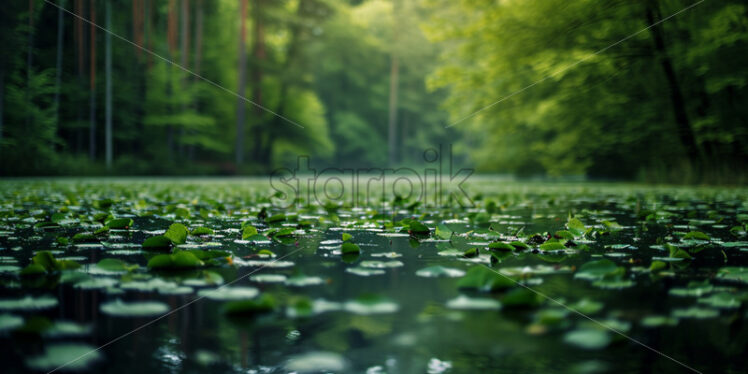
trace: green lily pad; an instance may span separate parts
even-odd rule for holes
[[[231,301],[225,303],[223,309],[226,314],[233,315],[250,315],[269,312],[275,308],[276,304],[275,298],[269,294],[264,294],[260,297],[255,299]]]
[[[140,267],[136,264],[130,264],[122,260],[113,258],[108,258],[100,260],[96,265],[97,268],[110,272],[119,273],[124,273],[132,271]]]
[[[461,277],[465,275],[465,271],[459,269],[449,268],[437,265],[420,269],[416,271],[416,275],[422,277],[447,277],[451,278],[456,277]]]
[[[167,237],[162,235],[151,237],[146,239],[143,244],[143,249],[148,250],[170,250],[173,245],[172,241]]]
[[[448,301],[447,303],[447,307],[453,309],[483,310],[497,310],[501,309],[502,304],[498,301],[490,298],[474,298],[463,295],[461,295],[456,298]]]
[[[22,317],[9,314],[0,314],[0,333],[18,328],[24,325],[24,318]]]
[[[144,301],[124,302],[118,299],[117,300],[101,304],[100,309],[102,313],[117,317],[149,317],[161,315],[169,311],[168,305],[162,302],[154,301]]]
[[[584,264],[578,269],[574,276],[576,278],[590,280],[596,280],[608,276],[620,273],[623,268],[619,268],[614,262],[606,259],[591,261]]]
[[[78,371],[85,369],[103,357],[96,347],[87,344],[77,343],[56,343],[46,347],[43,354],[36,356],[32,356],[26,359],[26,364],[31,368],[35,370],[48,371],[57,369],[63,366],[65,370]]]
[[[128,229],[132,227],[134,223],[134,221],[130,218],[115,218],[117,219],[112,219],[106,222],[106,226],[110,228],[111,229]]]
[[[347,242],[346,242],[341,245],[341,250],[342,254],[349,254],[360,253],[361,251],[359,246],[353,243]]]
[[[57,298],[50,296],[41,296],[37,297],[31,296],[27,296],[17,299],[0,299],[0,310],[7,310],[30,311],[49,309],[57,306],[58,302]]]
[[[147,266],[152,269],[183,269],[200,267],[204,265],[204,262],[202,261],[190,251],[179,251],[172,254],[160,254],[153,257],[149,260]]]
[[[460,288],[468,288],[491,292],[512,287],[516,285],[515,281],[509,277],[493,271],[483,266],[473,266],[466,274],[466,275],[459,279],[457,286]]]
[[[199,296],[213,300],[222,301],[238,300],[251,299],[259,295],[259,290],[253,287],[222,287],[215,289],[205,289],[198,292]]]
[[[343,305],[344,310],[352,313],[365,315],[370,314],[377,314],[392,313],[397,311],[399,307],[395,302],[379,295],[367,294],[368,295],[363,295],[353,300],[345,302]]]
[[[715,308],[726,309],[733,309],[738,308],[742,305],[741,300],[736,297],[736,295],[725,292],[720,292],[707,297],[702,297],[698,299],[698,303],[707,305]]]
[[[744,283],[748,283],[748,267],[723,267],[718,270],[717,278],[726,280],[731,281],[735,281]]]
[[[194,229],[190,232],[191,235],[198,236],[214,235],[214,230],[210,228],[202,226]]]
[[[177,244],[181,244],[185,243],[188,233],[187,227],[182,224],[178,223],[172,223],[169,227],[163,236],[171,240],[172,243]]]
[[[564,335],[564,342],[575,346],[579,348],[590,350],[596,350],[604,348],[608,346],[612,339],[610,333],[604,330],[592,328],[583,328],[575,330],[569,332]]]
[[[681,309],[674,309],[671,314],[673,318],[687,318],[702,319],[713,318],[719,316],[719,311],[714,309],[703,308],[694,306],[689,308]]]

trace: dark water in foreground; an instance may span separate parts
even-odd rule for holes
[[[740,245],[722,246],[743,240],[734,228],[747,207],[739,192],[703,194],[654,192],[640,203],[605,188],[588,190],[530,191],[492,216],[493,229],[506,235],[524,227],[524,233],[563,230],[569,212],[576,212],[589,227],[603,220],[618,222],[624,228],[589,241],[590,250],[566,254],[551,262],[528,251],[507,257],[494,268],[546,273],[526,276],[527,286],[563,304],[572,305],[583,299],[603,304],[588,315],[620,330],[642,344],[670,356],[671,360],[613,332],[604,334],[610,341],[600,346],[586,348],[567,340],[569,333],[592,323],[545,298],[540,305],[520,307],[503,306],[500,310],[471,310],[451,308],[449,303],[461,295],[503,301],[506,292],[484,293],[457,288],[458,278],[416,276],[417,270],[436,265],[466,271],[480,264],[453,254],[475,246],[484,247],[490,240],[456,235],[450,240],[425,239],[415,246],[406,234],[383,233],[379,228],[341,230],[342,224],[308,228],[291,241],[259,245],[276,253],[282,267],[222,266],[212,269],[233,286],[255,287],[263,294],[273,294],[277,302],[273,312],[232,318],[223,312],[224,301],[201,299],[152,323],[156,317],[117,317],[102,312],[101,304],[111,301],[155,300],[165,302],[172,311],[194,300],[198,290],[212,287],[184,281],[203,277],[200,270],[185,272],[149,272],[139,243],[176,220],[170,216],[134,216],[134,229],[129,232],[112,232],[107,240],[80,246],[60,246],[53,244],[57,235],[82,231],[77,225],[44,231],[14,218],[22,210],[47,209],[43,202],[14,203],[14,215],[4,215],[0,239],[2,263],[24,267],[35,251],[54,248],[56,257],[70,257],[83,264],[94,264],[104,258],[119,258],[142,266],[136,273],[155,273],[153,278],[193,288],[184,295],[163,295],[157,290],[132,290],[122,286],[132,279],[119,275],[93,273],[91,277],[114,279],[110,287],[86,291],[57,277],[29,278],[7,271],[1,273],[0,299],[12,299],[27,295],[48,295],[58,299],[58,306],[37,310],[0,310],[0,314],[24,317],[25,326],[70,321],[91,329],[85,332],[52,334],[9,329],[0,332],[0,352],[4,373],[29,371],[28,361],[56,342],[80,342],[96,347],[106,344],[84,371],[115,373],[200,373],[204,372],[283,373],[306,367],[324,372],[387,373],[469,373],[482,372],[589,373],[688,372],[675,360],[702,372],[747,372],[748,341],[746,283],[718,279],[719,268],[748,266],[747,252]],[[240,261],[252,261],[256,246],[238,241],[245,214],[228,214],[220,217],[190,218],[187,226],[206,225],[217,231],[212,237],[187,241],[197,246],[227,250]],[[647,271],[654,257],[669,256],[655,241],[695,230],[708,234],[716,245],[681,264],[672,263],[664,275],[657,276]],[[583,263],[606,258],[627,269],[625,278],[634,284],[625,288],[600,288],[573,276]],[[649,223],[643,232],[636,212],[649,198],[673,214],[666,222]],[[323,300],[339,304],[338,309],[302,317],[290,315],[294,300]],[[320,277],[321,284],[301,286],[259,281],[248,274]],[[338,252],[342,232],[351,233],[363,252],[351,263],[343,262]],[[379,312],[345,307],[346,302],[371,293],[387,299]],[[729,293],[740,306],[710,306],[698,300],[718,291]],[[456,232],[488,226],[465,219],[469,212],[454,211],[450,225]],[[670,290],[686,288],[691,281],[708,282],[713,288],[697,296],[676,296]],[[422,220],[432,229],[444,220],[444,211]],[[379,269],[380,274],[364,276],[348,272],[347,268]],[[340,210],[338,214],[344,224],[363,212]],[[645,321],[651,316],[663,316],[669,323],[657,326]],[[11,187],[5,187],[5,212],[9,210]],[[137,208],[112,208],[123,216]],[[682,313],[696,307],[707,316]],[[86,265],[77,272],[90,272],[95,266]],[[558,197],[549,205],[548,196]]]

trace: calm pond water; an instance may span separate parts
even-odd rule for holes
[[[632,185],[501,185],[484,180],[469,186],[477,206],[463,209],[386,204],[387,217],[359,207],[267,209],[267,217],[260,212],[270,194],[263,182],[229,181],[162,181],[153,183],[130,181],[0,182],[0,352],[4,373],[61,370],[119,373],[275,373],[298,372],[382,373],[662,373],[689,372],[744,373],[748,370],[747,255],[748,193],[742,189],[657,188]],[[214,233],[189,236],[174,249],[143,251],[144,240],[160,235],[176,221],[191,229],[207,227]],[[201,251],[202,266],[179,269],[147,266],[156,255],[181,251]],[[113,218],[132,218],[130,226],[92,234]],[[340,256],[344,232],[360,249],[359,256]],[[491,242],[526,243],[529,248],[488,250]],[[431,229],[428,235],[415,235],[418,225],[405,218],[414,218]],[[263,240],[242,228],[243,223],[270,237]],[[47,249],[56,260],[51,266],[39,254]],[[43,265],[41,272],[24,271],[31,262]],[[110,258],[123,260],[109,266],[95,264]],[[259,256],[260,249],[270,250],[276,257]],[[238,312],[229,313],[231,302]]]

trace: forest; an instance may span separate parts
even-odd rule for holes
[[[256,175],[294,164],[298,155],[308,155],[316,165],[342,168],[398,166],[421,162],[424,149],[451,143],[458,160],[480,172],[549,177],[570,176],[689,183],[739,183],[747,179],[743,166],[748,159],[748,85],[748,5],[741,1],[613,0],[450,1],[446,0],[250,0],[228,1],[186,0],[33,0],[8,2],[0,14],[0,35],[5,45],[0,61],[0,175]]]
[[[748,373],[748,1],[734,0],[14,0],[0,6],[0,266],[0,359],[3,373],[362,373],[373,374],[424,373]]]

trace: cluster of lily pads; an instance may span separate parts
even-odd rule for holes
[[[315,256],[319,262],[338,262],[348,276],[373,279],[403,269],[414,251],[438,259],[438,265],[417,266],[416,277],[453,279],[454,296],[437,301],[449,310],[476,313],[516,309],[531,317],[525,331],[531,335],[558,336],[558,340],[583,349],[600,349],[624,340],[618,332],[627,333],[637,326],[645,329],[673,327],[683,319],[746,318],[748,205],[741,190],[725,197],[720,189],[700,196],[689,192],[678,198],[664,198],[655,189],[631,190],[623,198],[582,190],[497,191],[476,184],[473,207],[435,206],[395,197],[374,207],[332,202],[276,208],[272,196],[261,184],[248,191],[234,184],[200,185],[169,183],[126,187],[115,183],[87,184],[35,184],[19,182],[0,187],[0,332],[5,340],[31,334],[49,342],[39,355],[26,358],[27,367],[49,371],[94,348],[89,343],[59,341],[56,337],[86,337],[95,326],[50,320],[41,312],[58,307],[59,301],[52,290],[64,287],[106,295],[98,311],[113,318],[156,318],[172,310],[158,295],[183,295],[185,303],[196,298],[219,303],[226,317],[254,318],[264,313],[284,318],[324,318],[324,313],[339,312],[361,315],[397,313],[403,301],[388,296],[386,290],[347,300],[330,300],[305,295],[304,287],[323,286],[331,279],[310,275],[293,260],[301,256]],[[664,295],[679,305],[666,314],[650,314],[639,320],[627,319],[598,300],[551,294],[544,287],[554,277],[570,277],[581,287],[616,292],[669,279]],[[102,357],[99,351],[70,366],[80,369]],[[371,245],[370,236],[388,240],[390,245]],[[154,295],[147,301],[132,299],[132,293]],[[391,245],[399,239],[409,244],[405,248]],[[518,211],[531,212],[529,218],[515,215]],[[614,203],[623,214],[606,209]],[[288,291],[275,293],[274,285]]]

